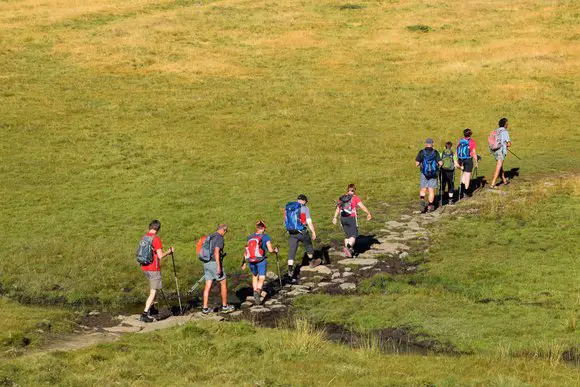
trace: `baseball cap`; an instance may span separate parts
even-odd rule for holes
[[[298,194],[297,200],[305,200],[303,201],[308,202],[308,199],[306,195],[302,194],[300,194],[299,196]]]
[[[431,144],[431,146],[434,142],[432,138],[427,138],[425,141],[426,144]]]

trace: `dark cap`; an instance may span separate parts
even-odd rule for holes
[[[308,202],[308,199],[306,195],[302,194],[300,194],[299,196],[298,194],[297,200],[302,200],[306,202]]]
[[[432,138],[427,138],[425,141],[426,145],[427,144],[433,145],[434,142]]]

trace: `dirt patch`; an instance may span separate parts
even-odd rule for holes
[[[87,313],[78,320],[78,324],[81,326],[91,328],[99,328],[111,327],[116,326],[119,322],[115,315],[108,312],[93,312],[95,311]]]

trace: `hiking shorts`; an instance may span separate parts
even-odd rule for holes
[[[288,260],[294,260],[296,256],[298,245],[301,241],[303,243],[307,254],[311,256],[315,253],[312,245],[312,241],[309,233],[305,232],[304,233],[290,234],[289,237],[289,245]]]
[[[436,189],[438,185],[438,178],[436,177],[428,179],[423,173],[420,173],[420,185],[421,189],[426,188]]]
[[[143,271],[144,276],[148,279],[150,285],[150,289],[155,290],[163,289],[162,288],[162,278],[161,271],[147,271]]]
[[[474,170],[473,169],[474,165],[472,158],[467,159],[459,159],[458,161],[459,165],[464,167],[463,172],[470,173]]]
[[[266,276],[267,270],[267,260],[265,259],[260,262],[256,263],[249,263],[249,267],[252,274],[252,275],[257,276]]]
[[[341,224],[343,228],[346,237],[349,238],[354,238],[358,237],[358,230],[357,217],[341,217]]]
[[[501,161],[505,160],[506,155],[503,152],[501,148],[493,152],[492,153],[492,154],[496,161]]]
[[[220,278],[218,275],[218,271],[217,262],[215,261],[212,261],[204,263],[204,276],[206,281],[221,281],[225,279],[226,275],[222,265],[222,275]]]

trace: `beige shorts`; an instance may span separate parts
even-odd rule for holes
[[[153,289],[157,290],[162,289],[162,278],[161,271],[143,271],[144,275],[148,280],[150,285],[150,289]]]

